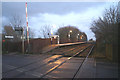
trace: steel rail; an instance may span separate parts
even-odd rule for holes
[[[42,67],[48,64],[56,61],[63,57],[64,56],[60,56],[60,57],[53,59],[44,64],[41,65],[36,68],[33,68],[29,70],[22,72],[23,73],[33,70],[37,69],[38,68]],[[5,72],[2,72],[5,74],[12,71],[19,69],[32,64],[36,64],[34,63],[41,61],[39,60],[32,62],[28,64],[15,68]],[[81,48],[77,46],[75,49]],[[48,57],[44,59],[50,58]],[[73,51],[72,49],[71,51]],[[70,52],[69,50],[68,52]],[[50,57],[52,57],[51,55]]]
[[[84,49],[88,48],[90,46],[86,47],[82,50],[78,50],[80,51],[76,52],[76,54],[75,54],[71,57],[67,58],[67,60],[65,60],[61,63],[48,70],[46,73],[42,74],[43,75],[39,77],[42,78],[46,76],[50,73],[55,70],[67,61],[71,59],[84,51]]]
[[[86,61],[88,57],[91,53],[94,47],[94,44],[88,53],[89,54],[85,57],[87,58],[84,58],[84,59],[77,70],[72,79],[73,80],[75,80],[75,78],[81,68],[85,61],[85,59]]]
[[[2,72],[3,74],[13,71],[17,69],[24,68],[22,67],[28,66],[32,64],[34,64],[40,61],[41,59],[34,61],[30,63],[17,67],[13,69],[7,70],[9,71]],[[46,63],[42,65],[40,66],[42,66],[49,63],[53,62],[61,58],[62,57],[57,57],[59,58],[56,58],[52,60],[51,60]],[[77,47],[71,50],[71,47],[70,50],[64,51],[66,52],[60,53],[63,55],[68,52],[72,51],[78,48],[78,45]],[[45,59],[49,58],[55,55],[52,55],[45,58]]]

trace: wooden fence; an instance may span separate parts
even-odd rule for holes
[[[42,49],[47,46],[53,44],[57,44],[57,40],[56,39],[52,39],[52,43],[51,44],[51,39],[50,38],[44,39],[39,38],[37,39],[31,39],[30,42],[29,52],[34,53],[41,53]],[[22,42],[17,42],[5,41],[7,42],[3,42],[2,45],[2,51],[13,52],[22,52]],[[28,47],[27,41],[25,41],[24,43],[25,45],[25,49],[24,47],[25,53]]]

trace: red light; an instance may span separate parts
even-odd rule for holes
[[[5,42],[5,40],[1,40],[4,42]]]

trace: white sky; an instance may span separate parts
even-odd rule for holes
[[[110,6],[111,5],[116,3],[110,2],[70,2],[61,2],[63,3],[57,2],[48,2],[44,3],[40,2],[28,2],[28,22],[29,27],[33,29],[35,31],[36,35],[36,37],[41,34],[38,33],[38,32],[41,28],[43,26],[47,24],[53,26],[51,25],[56,25],[56,28],[53,28],[53,32],[57,32],[55,31],[59,28],[58,27],[68,26],[67,25],[75,26],[83,32],[85,32],[87,35],[88,39],[93,38],[95,40],[94,34],[92,33],[90,29],[92,21],[97,19],[103,15],[105,8],[109,8]],[[25,2],[17,2],[19,3],[11,2],[7,2],[2,3],[2,15],[3,25],[11,23],[9,21],[9,20],[14,14],[18,14],[25,19]],[[26,24],[27,23],[23,24],[26,25]]]

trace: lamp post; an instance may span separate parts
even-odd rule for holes
[[[77,34],[77,38],[79,42],[79,34]]]
[[[69,39],[69,43],[70,41],[70,37],[71,37],[70,33],[72,33],[72,30],[70,30],[68,35]]]
[[[53,33],[52,29],[57,27],[56,26],[55,24],[52,24],[51,35],[51,45],[52,43],[52,39]]]
[[[59,34],[58,36],[58,45],[59,43]]]
[[[51,45],[52,43],[52,34],[53,36],[52,28],[51,30]]]

